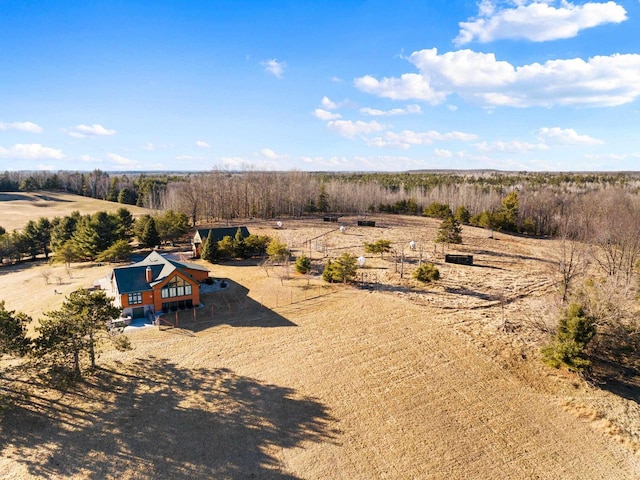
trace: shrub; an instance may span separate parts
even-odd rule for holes
[[[581,372],[591,364],[587,354],[587,348],[589,343],[596,334],[595,319],[587,315],[580,304],[572,303],[565,311],[559,321],[558,327],[551,344],[542,348],[543,360],[546,364],[554,368],[566,367],[570,371]]]
[[[427,283],[438,280],[440,277],[440,273],[438,269],[431,263],[425,263],[416,269],[413,274],[413,277],[419,281]]]
[[[266,254],[268,255],[270,261],[277,262],[283,262],[289,259],[290,252],[286,244],[275,238],[268,243],[266,250]]]
[[[372,254],[380,253],[382,258],[385,253],[391,251],[391,241],[383,239],[380,239],[373,243],[364,242],[365,252],[368,253],[374,253]]]
[[[443,219],[449,217],[453,215],[449,205],[437,202],[433,202],[426,207],[423,211],[423,216],[439,218]]]
[[[246,253],[249,255],[262,255],[266,253],[267,247],[271,241],[271,237],[266,235],[262,235],[250,234],[245,240]]]
[[[300,257],[298,257],[295,263],[295,269],[297,272],[302,274],[306,274],[310,271],[311,267],[311,259],[302,254]]]
[[[355,276],[357,269],[357,260],[355,256],[345,253],[333,261],[329,260],[325,266],[322,276],[323,280],[332,283],[345,283],[351,281]]]

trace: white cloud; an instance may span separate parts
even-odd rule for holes
[[[149,142],[147,142],[143,147],[142,145],[142,150],[149,151],[165,150],[170,148],[174,146],[171,143],[167,144],[156,144]]]
[[[11,122],[10,123],[0,122],[0,130],[15,130],[33,133],[40,133],[44,130],[42,127],[32,122]]]
[[[539,143],[535,144],[527,142],[523,142],[516,140],[506,142],[498,141],[489,143],[485,141],[475,144],[475,147],[482,152],[499,152],[520,153],[524,153],[532,151],[542,151],[549,150],[549,146],[544,143]]]
[[[48,164],[38,164],[36,167],[37,170],[42,170],[51,171],[55,169],[56,168],[54,165]]]
[[[337,132],[341,135],[350,138],[360,135],[378,132],[384,129],[386,127],[375,121],[366,122],[362,121],[340,120],[332,120],[327,123],[328,128]]]
[[[407,99],[423,100],[433,104],[441,103],[446,97],[449,92],[439,92],[433,89],[429,83],[421,75],[412,73],[407,73],[398,78],[384,78],[380,81],[372,76],[368,75],[358,78],[354,82],[356,87],[365,92],[396,100],[409,100]]]
[[[338,104],[332,101],[326,96],[324,96],[321,101],[321,105],[327,110],[334,110],[338,108],[339,106]]]
[[[283,78],[284,70],[286,66],[286,62],[282,61],[281,62],[276,59],[272,59],[261,62],[261,64],[265,69],[265,71],[271,74],[280,79]]]
[[[111,161],[120,167],[125,168],[135,168],[140,167],[139,162],[125,157],[118,154],[108,153],[107,155]]]
[[[371,108],[367,107],[360,108],[360,112],[366,115],[373,116],[395,116],[413,114],[418,114],[422,112],[421,106],[414,104],[412,105],[408,105],[404,108],[397,108],[385,111]]]
[[[454,93],[467,100],[487,107],[504,106],[518,107],[566,105],[575,106],[616,106],[631,102],[640,96],[640,54],[618,54],[592,57],[586,61],[579,58],[562,60],[549,60],[543,64],[535,63],[517,67],[505,61],[497,61],[494,54],[462,50],[438,54],[436,48],[413,52],[407,59],[418,68],[420,73],[406,73],[397,78],[386,78],[378,80],[368,75],[355,80],[356,87],[363,91],[382,97],[403,100],[415,99],[437,104],[444,102],[447,96]]]
[[[606,154],[585,154],[585,158],[592,160],[618,161],[631,159],[633,160],[640,159],[640,152],[636,152],[634,153],[628,153],[616,154],[612,153]]]
[[[368,146],[381,147],[387,147],[407,149],[414,145],[429,145],[436,141],[462,141],[466,142],[476,140],[478,135],[455,131],[453,132],[442,133],[435,131],[416,132],[411,130],[405,130],[399,133],[391,132],[387,132],[382,136],[377,137],[367,140]]]
[[[442,158],[451,158],[453,155],[451,151],[444,149],[434,149],[434,154],[439,157]]]
[[[322,120],[334,120],[342,118],[342,115],[335,113],[319,108],[318,108],[314,110],[313,115],[318,118]]]
[[[271,160],[277,160],[287,158],[287,155],[280,155],[275,153],[272,149],[268,148],[263,148],[260,153],[265,157]]]
[[[200,148],[210,148],[210,146],[207,142],[199,140],[197,141],[196,142],[196,146]]]
[[[96,158],[85,154],[80,157],[80,160],[87,163],[102,163],[102,159]]]
[[[597,145],[605,143],[601,140],[587,135],[580,135],[573,129],[562,129],[558,127],[543,127],[536,132],[541,142],[563,145]]]
[[[111,136],[115,135],[116,131],[111,129],[107,129],[103,126],[99,124],[87,125],[81,124],[74,127],[69,133],[73,137],[78,138],[82,138],[100,136]]]
[[[626,11],[623,7],[612,1],[601,3],[589,2],[581,5],[577,5],[562,0],[560,8],[550,5],[553,1],[516,2],[516,8],[499,9],[493,2],[483,0],[479,6],[479,18],[460,23],[460,33],[453,43],[458,46],[466,44],[475,40],[485,43],[501,39],[522,39],[538,42],[570,38],[574,37],[582,30],[608,23],[619,23],[627,19]]]
[[[45,147],[40,144],[17,144],[9,148],[0,147],[0,158],[23,159],[29,160],[46,159],[62,159],[66,157],[61,150],[49,147]]]

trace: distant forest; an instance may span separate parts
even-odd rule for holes
[[[541,236],[566,235],[588,239],[629,228],[629,224],[640,225],[640,173],[550,173],[477,171],[463,172],[341,173],[235,171],[214,170],[206,173],[186,174],[161,173],[113,174],[95,169],[91,172],[43,171],[6,172],[0,175],[0,191],[58,190],[110,201],[141,206],[157,210],[172,210],[186,214],[193,225],[218,221],[231,221],[235,219],[296,217],[312,214],[347,214],[364,216],[378,213],[441,216],[451,212],[460,222],[501,230]],[[509,208],[511,217],[505,220],[498,215]]]

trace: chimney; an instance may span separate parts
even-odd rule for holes
[[[151,283],[153,278],[152,271],[150,267],[151,266],[147,266],[145,271],[146,279],[147,283]]]

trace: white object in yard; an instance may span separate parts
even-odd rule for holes
[[[339,228],[340,232],[344,234],[346,230],[346,227],[344,226],[342,226]]]
[[[283,225],[281,221],[277,221],[277,226],[278,228],[282,228],[282,224]]]
[[[411,250],[415,250],[416,246],[416,242],[412,240],[413,241],[410,241],[409,245]]]
[[[363,256],[359,256],[357,260],[358,264],[361,268],[364,267],[364,266],[366,262],[366,258]]]

